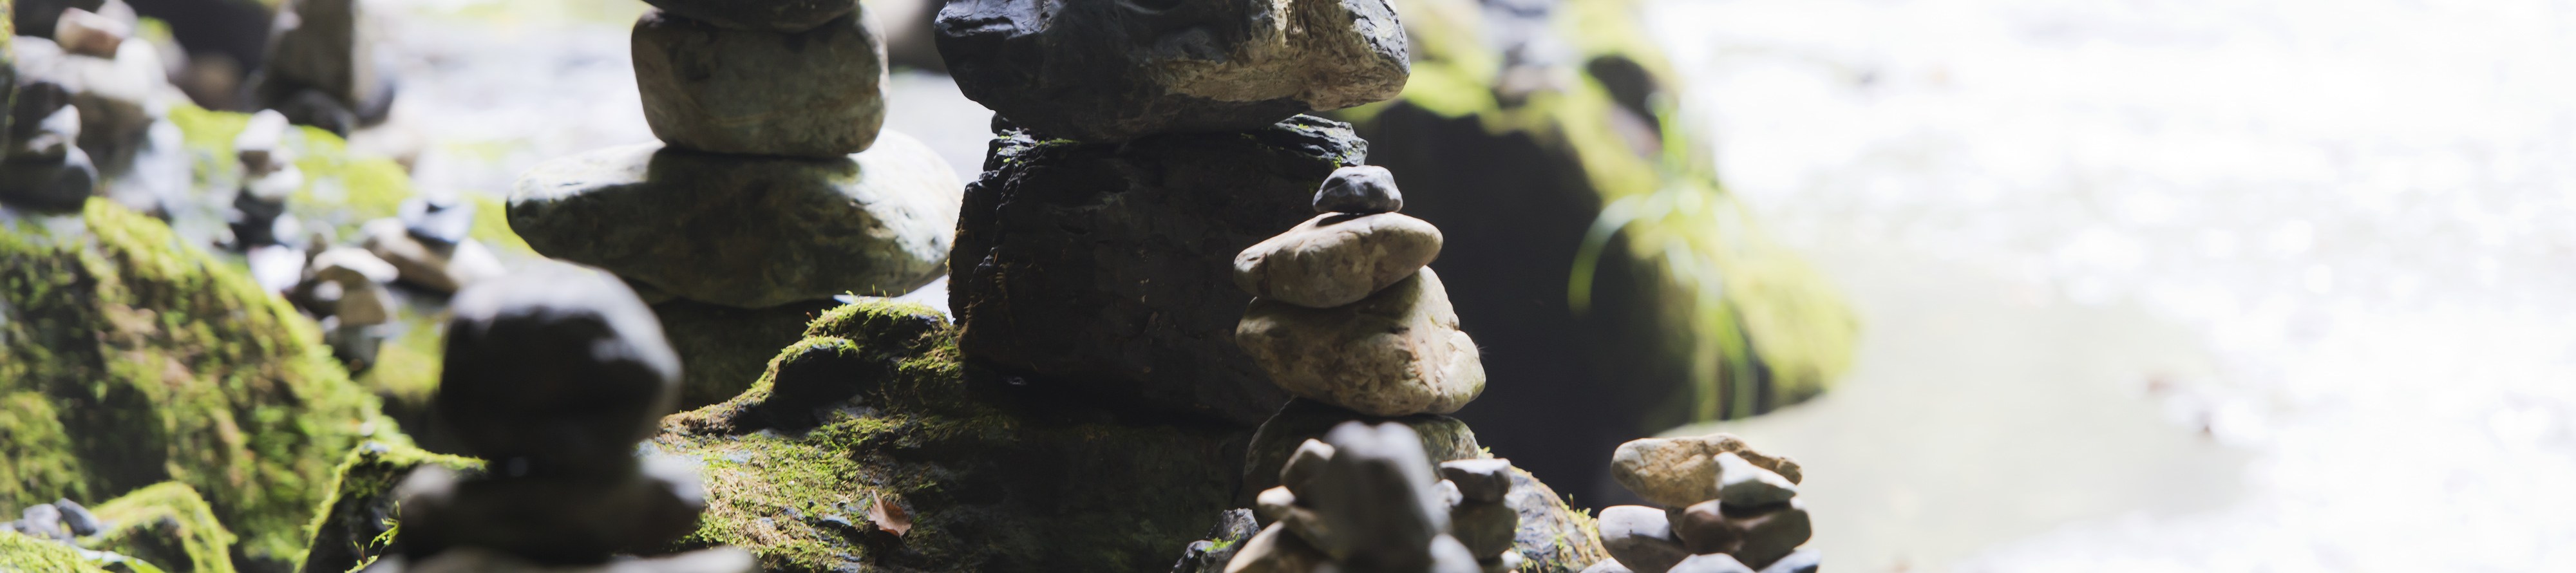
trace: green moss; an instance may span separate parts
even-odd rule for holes
[[[0,529],[0,572],[53,573],[105,573],[109,571],[83,558],[79,552],[70,546],[30,537],[11,530]]]
[[[228,552],[235,540],[234,535],[220,524],[209,505],[192,486],[177,482],[165,482],[143,488],[90,509],[110,527],[94,541],[84,541],[92,547],[120,553],[173,573],[231,573],[235,571]]]
[[[458,471],[480,471],[482,463],[475,459],[432,453],[402,443],[368,442],[348,452],[329,487],[331,493],[309,529],[309,550],[296,564],[295,570],[310,573],[341,573],[352,571],[388,551],[389,532],[396,526],[397,510],[393,490],[415,469],[424,465],[435,465]]]
[[[710,507],[688,546],[731,544],[751,549],[769,571],[918,570],[941,571],[1020,570],[1128,571],[1162,568],[1228,504],[1243,450],[1240,431],[1123,419],[1074,405],[1019,396],[1001,384],[976,384],[956,359],[955,329],[924,306],[865,301],[828,310],[810,324],[807,338],[779,354],[761,380],[733,400],[669,417],[653,447],[700,461]],[[885,532],[868,516],[878,502],[909,513],[911,528],[901,536]]]
[[[0,461],[14,481],[0,486],[0,505],[19,506],[65,497],[101,497],[165,481],[180,481],[201,491],[224,526],[240,535],[235,560],[281,562],[300,553],[303,532],[330,476],[332,455],[371,435],[402,441],[377,412],[376,400],[353,384],[324,348],[314,325],[232,267],[180,242],[165,224],[105,201],[93,199],[79,216],[33,216],[0,221],[0,397],[6,397],[7,430],[28,435],[0,437],[0,442],[27,452]]]

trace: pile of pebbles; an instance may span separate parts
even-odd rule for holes
[[[1323,440],[1306,440],[1282,470],[1282,485],[1260,493],[1254,513],[1265,528],[1240,545],[1223,568],[1227,573],[1345,571],[1466,573],[1512,571],[1521,565],[1521,556],[1512,550],[1519,517],[1503,500],[1512,485],[1508,459],[1458,460],[1431,464],[1413,430],[1398,423],[1371,424],[1355,421],[1336,426]]]
[[[1803,480],[1799,466],[1792,459],[1761,454],[1733,435],[1720,433],[1704,436],[1640,439],[1621,445],[1611,464],[1613,479],[1638,496],[1661,507],[1627,505],[1604,508],[1598,520],[1600,539],[1612,557],[1584,570],[1588,573],[1813,573],[1819,566],[1819,552],[1801,548],[1813,535],[1808,512],[1797,497],[1797,483]]]

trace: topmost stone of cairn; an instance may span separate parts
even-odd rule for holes
[[[1118,142],[1156,133],[1255,130],[1300,113],[1349,107],[1397,96],[1409,75],[1406,37],[1386,0],[1195,1],[1169,0],[1062,2],[1055,0],[954,0],[942,7],[935,24],[937,45],[964,94],[1018,125],[1046,136],[1093,142]]]

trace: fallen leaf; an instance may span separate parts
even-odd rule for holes
[[[908,513],[899,505],[882,493],[873,498],[868,510],[868,516],[875,527],[882,531],[901,537],[912,528],[912,521]]]

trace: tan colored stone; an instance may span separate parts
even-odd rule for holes
[[[1454,412],[1480,394],[1486,380],[1476,345],[1458,326],[1458,320],[1437,275],[1425,267],[1414,276],[1349,306],[1319,309],[1257,298],[1237,327],[1236,342],[1283,388],[1293,394],[1375,416]]]
[[[1264,529],[1246,542],[1224,569],[1225,573],[1311,573],[1329,564],[1328,557],[1295,535],[1286,533],[1284,525],[1274,524]]]
[[[1753,450],[1739,438],[1730,434],[1719,433],[1703,436],[1639,439],[1622,444],[1613,455],[1612,475],[1620,484],[1648,501],[1667,507],[1682,507],[1718,498],[1719,468],[1713,456],[1719,453],[1734,453],[1753,465],[1775,472],[1793,484],[1802,480],[1797,463],[1787,458],[1770,456]]]
[[[1444,240],[1439,230],[1426,221],[1392,212],[1369,215],[1329,213],[1314,217],[1289,230],[1242,251],[1234,260],[1234,279],[1238,287],[1258,297],[1315,308],[1329,308],[1351,304],[1407,278],[1436,258]]]

